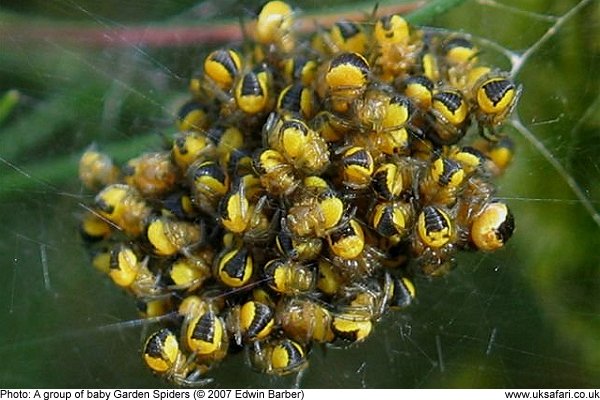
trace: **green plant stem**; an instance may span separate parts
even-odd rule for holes
[[[14,108],[18,103],[20,96],[18,90],[10,90],[4,94],[0,100],[0,126],[10,114]]]
[[[406,18],[410,23],[418,25],[425,24],[431,21],[435,17],[443,14],[464,2],[464,0],[430,0],[423,6],[409,13]]]
[[[75,181],[78,174],[79,154],[60,157],[40,162],[23,165],[16,165],[4,158],[0,158],[0,165],[4,165],[3,169],[9,170],[0,174],[0,200],[37,191],[57,193],[62,193],[61,185],[70,180]],[[110,143],[101,149],[116,160],[125,160],[138,154],[141,150],[155,148],[160,145],[160,138],[151,134],[137,136],[127,141]]]
[[[100,114],[100,110],[89,107],[81,107],[82,102],[84,104],[90,100],[96,98],[102,87],[89,84],[80,88],[63,92],[36,106],[32,112],[5,128],[0,136],[0,157],[16,162],[25,156],[25,152],[37,144],[42,143],[50,139],[61,126],[80,123]],[[79,111],[74,113],[75,108]]]

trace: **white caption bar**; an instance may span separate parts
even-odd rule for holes
[[[187,399],[192,400],[254,399],[270,399],[331,400],[332,396],[346,400],[364,400],[365,397],[380,400],[385,399],[396,400],[403,398],[414,400],[448,400],[515,399],[600,399],[600,389],[522,389],[518,390],[502,389],[365,389],[358,390],[340,389],[329,390],[325,389],[155,389],[151,390],[143,389],[70,389],[66,390],[36,389],[0,389],[0,399],[61,400],[83,399],[88,400],[144,399],[161,400]]]

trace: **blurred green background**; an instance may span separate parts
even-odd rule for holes
[[[306,387],[598,387],[600,372],[600,227],[570,186],[576,186],[594,210],[600,210],[600,12],[599,1],[560,1],[540,0],[491,2],[470,0],[443,12],[425,15],[427,25],[463,31],[493,41],[517,54],[534,49],[517,78],[525,89],[517,112],[527,132],[510,131],[517,144],[515,161],[497,186],[516,216],[517,230],[505,250],[490,255],[471,254],[460,257],[459,268],[445,278],[417,281],[418,303],[405,313],[386,317],[366,343],[351,349],[315,349],[301,384]],[[210,46],[147,48],[132,43],[127,46],[72,45],[52,33],[64,28],[111,30],[130,25],[145,27],[234,23],[241,14],[247,19],[256,5],[232,1],[142,0],[127,2],[112,0],[4,0],[0,12],[0,157],[0,387],[150,387],[163,385],[144,366],[139,353],[146,329],[138,320],[133,301],[92,268],[77,233],[78,217],[92,197],[77,183],[77,158],[92,141],[121,161],[162,145],[161,136],[173,133],[173,113],[186,97],[187,80]],[[294,380],[267,377],[249,371],[241,355],[229,358],[213,375],[218,387],[286,387]],[[294,3],[309,15],[350,9],[371,12],[373,3],[303,1]],[[578,7],[546,42],[536,44],[549,27],[579,3]],[[45,39],[27,40],[27,31],[48,27]],[[485,56],[510,66],[490,47],[482,46]],[[548,155],[565,168],[562,175],[548,162]]]

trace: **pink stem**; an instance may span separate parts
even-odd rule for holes
[[[126,47],[132,45],[150,47],[169,47],[186,46],[202,44],[217,44],[226,42],[242,40],[243,36],[239,23],[222,24],[213,26],[171,27],[147,26],[136,26],[120,28],[90,27],[32,27],[31,24],[15,23],[0,26],[0,37],[9,38],[14,43],[35,42],[43,43],[48,41],[72,43],[89,47]],[[304,18],[298,22],[298,30],[302,32],[309,32],[314,31],[317,25],[327,27],[340,19],[359,20],[364,19],[366,14],[359,11],[333,15],[318,15],[311,18]],[[381,7],[378,11],[379,15],[395,13],[405,13],[421,8],[425,1],[417,1],[413,3]]]

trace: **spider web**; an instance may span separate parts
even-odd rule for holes
[[[465,254],[459,258],[459,267],[445,278],[416,281],[418,302],[404,313],[386,316],[365,344],[347,349],[313,348],[309,367],[301,381],[303,387],[596,387],[600,377],[600,215],[599,211],[600,190],[600,81],[595,73],[600,67],[600,8],[597,1],[535,2],[471,0],[432,21],[431,26],[470,34],[483,50],[482,56],[507,70],[525,87],[522,99],[507,131],[516,141],[516,159],[498,183],[498,194],[512,207],[518,228],[506,248],[494,254]],[[7,147],[0,147],[0,177],[18,176],[0,189],[0,262],[2,278],[0,293],[0,355],[4,361],[0,371],[0,385],[4,387],[151,387],[163,385],[144,367],[139,350],[151,324],[137,318],[133,301],[92,268],[76,231],[81,205],[91,200],[72,178],[67,184],[56,184],[40,171],[28,169],[32,157],[66,157],[73,166],[90,138],[84,132],[97,129],[99,144],[135,138],[139,133],[154,132],[134,154],[160,147],[160,132],[169,132],[175,108],[185,97],[186,81],[200,59],[201,49],[149,50],[131,41],[124,48],[97,50],[66,46],[61,40],[49,38],[34,52],[16,36],[3,37],[13,57],[0,56],[0,83],[24,93],[22,105],[0,129],[0,138]],[[289,387],[294,378],[272,378],[249,371],[241,354],[231,356],[211,374],[217,387]],[[94,9],[88,1],[57,0],[48,2],[46,13],[63,18],[78,18],[108,30],[120,28],[123,22],[113,9]],[[12,151],[11,142],[27,143],[27,124],[39,116],[29,112],[40,106],[57,119],[76,104],[83,112],[75,128],[68,119],[43,140],[32,142],[25,156]],[[170,21],[217,18],[216,2],[206,1],[177,13]],[[170,2],[138,2],[128,13],[155,3],[148,13],[157,19]],[[76,98],[48,97],[84,82]],[[245,10],[234,2],[225,1],[218,4],[236,16]],[[61,137],[61,128],[75,132],[71,137]],[[34,57],[48,60],[41,65]],[[16,134],[9,142],[6,134]]]

